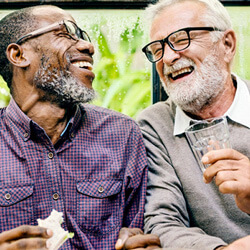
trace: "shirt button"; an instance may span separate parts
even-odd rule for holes
[[[54,154],[51,152],[48,153],[48,158],[51,159],[54,157]]]
[[[7,194],[6,192],[5,197],[6,200],[10,200],[11,198],[11,196],[8,192]]]
[[[98,189],[99,194],[100,193],[103,193],[104,191],[104,189],[101,185]]]
[[[54,193],[53,195],[53,199],[56,200],[60,199],[59,198],[59,194],[58,193]]]
[[[26,132],[25,134],[24,132],[24,137],[27,138],[28,138],[29,134]]]
[[[71,134],[71,138],[75,138],[73,137],[75,136],[73,132]]]

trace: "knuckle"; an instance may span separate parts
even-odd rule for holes
[[[226,182],[222,183],[219,187],[219,191],[224,194],[231,192],[230,191],[230,185]]]
[[[210,181],[211,180],[213,175],[211,170],[207,168],[204,172],[203,175],[204,178],[208,181]]]
[[[208,179],[209,175],[209,173],[207,169],[203,172],[203,174],[204,178]]]
[[[217,182],[221,182],[224,178],[224,174],[223,171],[218,171],[220,172],[217,172],[216,176],[216,180]]]
[[[129,229],[126,227],[122,227],[120,231],[123,232],[125,232]]]
[[[42,248],[46,246],[46,240],[43,240],[39,239],[41,240],[37,240],[36,245],[40,247],[38,248]]]
[[[134,228],[133,232],[134,230],[134,234],[137,234],[135,235],[139,234],[143,234],[143,231],[139,228]]]
[[[127,233],[128,229],[129,228],[124,227],[120,229],[119,235],[123,235]]]
[[[28,247],[26,240],[24,239],[19,240],[16,244],[17,245],[17,249],[27,249],[27,245]]]
[[[228,166],[229,162],[223,161],[218,161],[215,166],[217,170],[217,175],[218,173],[218,172],[228,168]]]
[[[37,227],[38,233],[39,234],[41,235],[46,234],[46,230],[48,229],[41,227]]]
[[[0,249],[3,250],[7,250],[10,248],[8,246],[10,245],[7,243],[3,243],[1,244],[0,245]]]
[[[152,236],[153,240],[157,242],[158,240],[159,242],[159,236],[155,234],[152,234]]]
[[[28,235],[30,230],[29,226],[25,225],[23,225],[19,227],[19,230],[21,234],[25,236],[26,235]]]

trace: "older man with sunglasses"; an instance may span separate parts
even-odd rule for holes
[[[68,250],[81,249],[116,249],[123,249],[125,242],[127,248],[131,248],[127,239],[136,246],[133,235],[142,234],[143,218],[147,173],[147,160],[140,129],[132,119],[112,111],[86,104],[94,98],[95,94],[92,85],[94,74],[92,70],[94,49],[86,32],[78,27],[70,14],[54,6],[36,6],[11,13],[0,21],[0,72],[10,88],[12,98],[8,107],[0,110],[0,250],[31,249],[49,249],[48,240],[53,235],[50,230],[37,226],[37,218],[47,218],[53,209],[63,213],[64,221],[61,226],[66,230],[74,233],[74,237],[66,242],[60,249]],[[160,244],[158,238],[148,234],[150,244],[156,246]],[[123,227],[118,241],[119,230]]]
[[[158,103],[146,109],[137,119],[143,132],[149,162],[148,188],[145,211],[145,230],[149,233],[154,233],[158,235],[164,247],[205,250],[222,249],[249,249],[250,243],[250,172],[250,118],[250,85],[231,72],[230,68],[235,54],[236,42],[235,32],[232,30],[230,18],[226,10],[218,0],[160,0],[156,5],[151,5],[147,10],[152,21],[150,32],[151,42],[142,49],[151,63],[155,63],[157,71],[161,79],[164,88],[169,97],[167,101]],[[213,150],[203,157],[203,163],[210,165],[203,174],[186,139],[184,131],[193,122],[226,115],[229,126],[232,149],[225,149]]]

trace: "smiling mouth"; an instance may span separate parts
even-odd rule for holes
[[[192,73],[194,69],[194,67],[192,66],[188,67],[182,69],[169,74],[169,76],[172,80],[176,80],[186,76]]]
[[[78,62],[73,62],[72,65],[74,65],[74,66],[79,68],[82,69],[86,69],[92,71],[93,69],[93,67],[91,63],[90,62],[82,61],[76,61]]]

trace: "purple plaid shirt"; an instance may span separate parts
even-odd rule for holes
[[[121,227],[143,227],[144,202],[146,189],[147,167],[147,161],[143,142],[140,130],[133,120],[113,111],[90,105],[78,106],[75,114],[57,144],[53,145],[43,129],[25,115],[12,99],[8,107],[0,110],[0,232],[8,230],[23,224],[37,225],[37,218],[47,218],[53,209],[63,212],[65,221],[62,225],[64,229],[75,233],[74,238],[67,241],[61,249],[69,250],[76,249],[113,249]]]

